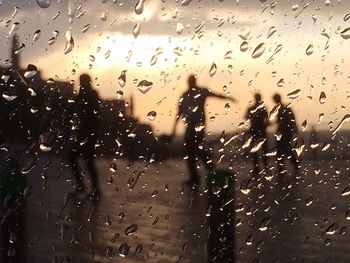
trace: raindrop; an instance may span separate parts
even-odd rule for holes
[[[182,33],[184,29],[184,27],[182,23],[178,22],[176,26],[176,33],[178,34],[182,34]]]
[[[183,55],[183,50],[179,47],[177,47],[173,49],[173,51],[176,55],[181,56]]]
[[[214,76],[217,70],[217,65],[214,63],[213,62],[209,71],[209,76],[212,77]]]
[[[188,6],[192,0],[182,0],[181,2],[181,6]]]
[[[140,27],[140,23],[137,23],[133,28],[133,32],[134,38],[137,38],[140,32],[141,28]]]
[[[292,7],[292,11],[296,11],[298,8],[299,7],[298,4],[294,4]]]
[[[347,28],[340,32],[340,35],[345,39],[349,39],[350,37],[350,27],[348,28]]]
[[[284,79],[283,78],[281,79],[277,82],[277,86],[281,88],[285,87],[284,86]]]
[[[306,55],[311,55],[313,52],[313,44],[309,44],[309,45],[306,50]]]
[[[271,224],[271,219],[269,218],[266,218],[262,219],[262,220],[259,225],[259,230],[262,231],[266,231],[268,229],[270,222]]]
[[[119,248],[118,252],[119,256],[124,257],[126,257],[128,255],[130,248],[127,243],[123,243]]]
[[[24,74],[25,79],[26,78],[30,78],[34,76],[35,74],[36,76],[37,71],[37,67],[35,65],[29,64],[28,64],[27,68]]]
[[[336,128],[333,130],[332,135],[335,135],[341,128],[346,122],[350,121],[350,114],[346,114]]]
[[[334,223],[330,225],[326,230],[326,234],[330,235],[334,235],[336,232],[336,231],[339,227],[340,226],[336,223]]]
[[[118,84],[121,86],[119,87],[124,87],[126,83],[126,74],[127,70],[123,70],[120,75],[118,79]]]
[[[137,247],[135,249],[135,254],[138,255],[136,254],[141,254],[143,249],[143,248],[142,244],[141,244],[137,245]]]
[[[64,50],[64,54],[67,54],[73,50],[74,46],[74,41],[70,31],[67,31],[65,35],[66,37],[66,44]]]
[[[231,57],[232,53],[232,50],[228,51],[227,51],[224,56],[224,59],[232,59],[232,55]]]
[[[271,37],[277,30],[276,27],[273,26],[271,27],[270,28],[267,35],[267,39]]]
[[[253,59],[258,58],[264,53],[265,49],[265,45],[264,43],[260,43],[254,50],[251,56],[252,56]]]
[[[243,41],[240,46],[240,51],[243,52],[247,51],[248,47],[248,42],[244,41]]]
[[[156,111],[150,111],[149,113],[148,111],[147,118],[151,121],[155,120],[155,119],[157,115]]]
[[[142,94],[146,94],[153,86],[153,83],[149,81],[145,80],[143,80],[139,82],[138,86],[137,86],[139,90]]]
[[[320,94],[319,100],[320,104],[324,104],[325,103],[327,98],[325,92],[322,91]]]
[[[105,54],[104,56],[106,60],[107,59],[110,57],[111,52],[109,49]]]
[[[103,21],[106,21],[107,20],[107,16],[106,12],[102,12],[101,17],[100,15],[100,19]]]
[[[82,34],[83,33],[87,32],[90,27],[90,24],[88,24],[84,26],[82,30]]]
[[[11,29],[10,29],[8,34],[7,37],[7,38],[11,38],[19,28],[20,26],[21,25],[17,22],[16,22],[12,24]]]
[[[25,44],[22,43],[20,47],[16,50],[15,49],[15,54],[19,54],[19,53],[23,52],[23,51],[25,48]]]
[[[125,231],[125,235],[130,235],[134,233],[138,230],[138,226],[137,224],[133,224],[131,225],[127,227],[126,227]]]
[[[41,143],[39,147],[41,151],[46,152],[51,151],[52,148],[48,146],[45,146],[45,145]]]
[[[41,30],[36,30],[33,37],[33,42],[35,42],[39,39],[41,34]]]
[[[16,95],[12,95],[2,94],[2,97],[7,101],[12,101],[18,97]]]
[[[242,40],[247,40],[247,39],[249,36],[250,32],[250,28],[248,27],[245,27],[241,28],[239,35],[239,38],[240,36]]]
[[[313,203],[314,199],[312,195],[310,195],[306,200],[306,206],[309,206]]]
[[[135,6],[135,13],[138,15],[142,14],[144,7],[144,0],[139,0],[137,4]]]
[[[155,65],[157,63],[158,55],[156,54],[152,56],[150,63],[150,65]]]
[[[287,94],[287,97],[290,99],[294,99],[298,98],[301,94],[302,93],[300,89],[298,89],[294,91]]]
[[[350,187],[349,186],[347,187],[342,191],[341,196],[346,196],[350,195]]]
[[[51,0],[37,0],[37,5],[38,3],[39,7],[44,8],[48,8],[51,4]]]
[[[343,19],[346,23],[347,19],[348,21],[350,17],[350,13],[349,13],[345,15]]]

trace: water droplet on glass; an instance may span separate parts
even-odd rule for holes
[[[284,79],[283,78],[281,79],[277,82],[277,86],[281,88],[285,87],[284,86]]]
[[[266,231],[268,228],[271,222],[271,219],[269,218],[266,218],[262,219],[259,225],[259,230],[262,231]]]
[[[118,79],[118,84],[122,87],[124,87],[126,83],[126,74],[127,70],[123,70],[120,75]]]
[[[244,41],[243,41],[240,46],[240,51],[243,52],[247,51],[248,49],[248,42]]]
[[[224,59],[232,59],[232,55],[231,57],[232,53],[232,50],[228,51],[227,51],[224,56]]]
[[[144,7],[144,0],[139,0],[135,6],[135,13],[138,15],[142,14]]]
[[[152,56],[150,63],[150,65],[155,65],[156,64],[158,59],[158,55],[156,54]]]
[[[8,95],[3,93],[2,96],[6,101],[12,101],[18,97],[15,95]]]
[[[100,15],[100,19],[103,21],[106,21],[107,20],[107,16],[106,12],[102,12],[101,17]]]
[[[250,28],[248,27],[245,27],[241,28],[239,35],[239,38],[240,36],[242,40],[247,40],[247,39],[249,36],[250,32]]]
[[[209,71],[209,76],[212,77],[214,76],[217,70],[217,65],[214,63],[212,63],[212,64]]]
[[[267,39],[271,37],[277,30],[275,26],[274,26],[270,27],[270,28],[267,35]]]
[[[83,33],[87,32],[90,27],[90,24],[85,25],[82,29],[82,33]]]
[[[339,227],[340,226],[336,223],[334,223],[330,225],[326,230],[326,234],[330,235],[334,235],[336,232],[336,231]]]
[[[7,38],[11,38],[16,32],[19,28],[20,26],[21,25],[17,22],[14,22],[11,27],[7,36]]]
[[[310,195],[306,200],[306,206],[309,206],[313,203],[314,199],[312,195]]]
[[[150,111],[149,113],[148,111],[147,118],[151,121],[155,120],[155,119],[157,115],[156,111]]]
[[[350,187],[349,186],[347,187],[342,191],[341,196],[346,196],[350,195]]]
[[[127,227],[126,227],[125,231],[125,235],[130,235],[134,233],[138,230],[138,226],[137,224],[133,224],[131,225]]]
[[[294,91],[287,94],[287,97],[290,99],[294,99],[298,98],[301,94],[302,93],[300,89],[298,89]]]
[[[347,28],[340,32],[340,35],[345,39],[349,39],[350,37],[350,27],[348,28]]]
[[[350,121],[350,114],[346,114],[335,129],[333,130],[332,135],[335,135],[341,128],[344,124]]]
[[[139,82],[138,86],[137,86],[139,90],[142,94],[146,94],[153,86],[153,83],[149,81],[145,80],[143,80]]]
[[[265,49],[265,45],[264,43],[260,43],[254,50],[251,56],[252,56],[253,59],[258,58],[264,53]]]
[[[37,71],[37,67],[35,65],[29,64],[28,64],[27,68],[24,74],[25,79],[26,78],[30,78],[34,76],[35,74],[36,76]]]
[[[326,102],[327,96],[326,98],[326,93],[322,91],[320,94],[319,100],[320,104],[324,104]]]
[[[119,256],[124,257],[126,257],[128,255],[130,248],[127,243],[123,243],[119,248],[118,252]]]
[[[350,17],[350,13],[349,13],[345,15],[343,19],[345,22],[349,20]]]
[[[36,30],[33,37],[33,42],[35,42],[39,39],[41,34],[41,30]]]
[[[66,39],[66,44],[64,50],[64,54],[67,54],[73,50],[74,46],[74,41],[70,31],[67,31],[65,35]]]
[[[292,7],[292,11],[296,11],[299,7],[298,4],[294,4]]]
[[[173,51],[176,55],[181,56],[183,55],[183,50],[179,47],[177,47],[173,49]]]
[[[176,33],[180,35],[180,33],[181,35],[184,29],[184,27],[182,23],[178,22],[176,26]]]
[[[133,28],[133,32],[134,38],[137,38],[140,32],[141,28],[140,27],[140,23],[137,23]]]
[[[24,51],[25,47],[25,43],[24,45],[23,42],[19,48],[15,50],[15,54],[18,54]]]
[[[111,52],[109,49],[105,54],[104,56],[106,60],[107,59],[110,57],[111,53]]]
[[[51,0],[37,0],[37,5],[38,3],[39,7],[44,8],[48,8],[51,4]]]
[[[309,44],[309,45],[306,50],[306,54],[309,55],[311,55],[313,52],[313,44]]]
[[[41,143],[39,147],[41,151],[46,152],[51,151],[52,148]]]

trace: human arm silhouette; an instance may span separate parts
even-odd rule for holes
[[[235,103],[239,102],[235,99],[236,98],[230,97],[216,93],[213,92],[208,90],[209,92],[208,96],[217,98],[222,99],[226,99],[231,101]]]

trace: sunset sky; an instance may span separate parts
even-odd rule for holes
[[[137,1],[125,0],[100,0],[62,1],[52,0],[49,8],[40,8],[36,1],[15,1],[3,0],[0,9],[1,34],[0,49],[1,63],[9,57],[10,29],[14,22],[19,22],[17,33],[25,48],[21,54],[23,68],[29,63],[36,64],[42,72],[43,77],[69,81],[76,80],[81,73],[88,72],[95,80],[94,86],[102,98],[116,98],[116,91],[122,90],[126,100],[132,93],[135,103],[135,115],[142,121],[153,125],[157,133],[170,133],[175,116],[177,102],[186,85],[188,75],[194,73],[198,75],[198,84],[216,92],[232,96],[239,100],[239,104],[231,104],[230,110],[225,109],[225,104],[230,101],[208,100],[207,114],[209,131],[235,130],[241,122],[255,91],[261,92],[269,109],[273,106],[271,99],[272,93],[281,92],[286,103],[291,102],[296,113],[299,127],[304,120],[323,129],[329,129],[329,121],[333,122],[331,131],[348,112],[350,53],[350,33],[339,34],[350,26],[350,14],[350,2],[337,0],[306,1],[212,0],[172,0],[146,0],[141,15],[135,8]],[[144,95],[136,86],[142,79],[153,82],[153,88]],[[69,53],[64,54],[67,30],[71,33],[75,47]],[[260,43],[264,43],[265,51],[258,57],[253,59],[252,52]],[[123,70],[127,70],[125,88],[118,85],[118,78]],[[159,113],[154,121],[147,120],[147,113],[153,110]],[[286,94],[301,89],[298,97],[294,99],[288,98]],[[319,101],[320,92],[325,92],[327,99],[322,105]],[[216,73],[210,77],[209,71],[214,62],[217,67]],[[41,29],[40,38],[33,43],[34,32]],[[59,33],[53,44],[48,44],[56,29]],[[247,41],[247,51],[241,51],[242,41]],[[137,36],[133,30],[139,22],[140,30]],[[321,123],[317,124],[321,112],[325,115]],[[157,61],[151,59],[158,53]],[[349,123],[342,128],[350,128]]]

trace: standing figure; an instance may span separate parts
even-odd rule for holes
[[[202,161],[208,171],[212,172],[215,168],[210,151],[204,147],[205,139],[205,102],[208,97],[214,97],[224,99],[229,99],[232,101],[236,101],[232,98],[228,98],[225,96],[214,93],[205,88],[201,88],[196,85],[196,78],[194,75],[190,75],[188,79],[188,89],[181,97],[179,103],[178,114],[177,114],[173,130],[173,137],[175,133],[177,124],[180,118],[184,118],[186,125],[185,140],[185,144],[188,157],[187,163],[190,174],[190,179],[185,183],[192,186],[199,186],[199,176],[196,162],[198,156]]]
[[[99,198],[100,190],[97,178],[97,170],[93,160],[95,151],[95,145],[98,137],[97,133],[98,129],[99,118],[98,114],[100,101],[97,92],[92,88],[90,75],[84,74],[80,75],[80,89],[79,93],[74,100],[73,109],[76,120],[76,133],[73,144],[69,153],[69,161],[73,171],[73,174],[77,183],[76,193],[85,192],[85,187],[83,183],[81,171],[78,161],[78,157],[82,155],[86,163],[87,169],[90,175],[92,186],[92,197]]]
[[[298,129],[296,123],[294,114],[291,108],[283,104],[281,98],[280,94],[274,94],[273,99],[277,105],[278,109],[277,116],[277,133],[276,131],[277,139],[276,145],[277,151],[277,155],[278,173],[281,174],[284,166],[284,159],[290,158],[296,173],[299,169],[299,161],[296,154],[293,150],[294,143],[293,142],[297,135]]]
[[[266,157],[268,144],[267,141],[267,137],[266,130],[269,123],[268,118],[268,113],[263,101],[262,100],[261,94],[257,93],[253,96],[255,96],[255,104],[249,108],[246,115],[246,119],[250,121],[250,130],[249,132],[252,139],[251,143],[253,147],[262,144],[258,151],[252,151],[254,169],[253,171],[254,175],[259,175],[259,159],[263,159],[262,160],[267,173],[269,171],[267,156]]]

